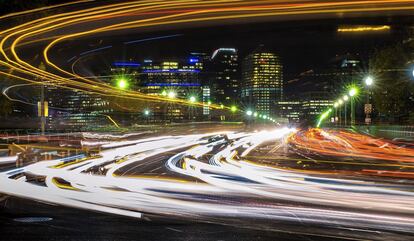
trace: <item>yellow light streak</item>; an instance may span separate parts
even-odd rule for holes
[[[125,29],[138,29],[147,27],[168,25],[175,26],[186,23],[214,22],[228,19],[255,18],[276,16],[328,14],[345,13],[359,13],[379,11],[401,11],[414,9],[413,0],[375,1],[299,2],[288,3],[276,0],[271,1],[217,0],[185,0],[179,1],[147,0],[145,1],[134,1],[100,6],[41,18],[1,31],[0,35],[4,36],[0,42],[0,52],[5,60],[0,60],[0,64],[15,71],[13,75],[7,73],[7,76],[12,77],[32,83],[45,84],[107,96],[114,96],[134,100],[148,100],[160,102],[169,102],[186,105],[196,105],[203,108],[203,103],[194,103],[188,100],[178,99],[172,99],[160,96],[148,95],[128,90],[120,90],[115,87],[67,71],[53,62],[50,57],[52,48],[57,45],[69,40],[75,43],[78,38],[87,36],[92,37],[98,33],[118,31]],[[48,67],[46,71],[32,65],[20,57],[18,48],[38,39],[49,41],[41,52]],[[82,31],[76,31],[79,24],[96,22],[93,28]],[[115,24],[105,25],[102,19],[115,19]],[[53,34],[63,28],[69,33],[53,36]],[[211,104],[211,109],[220,109],[219,105]],[[38,79],[33,81],[30,76]],[[130,19],[135,16],[140,19]],[[47,33],[52,36],[42,36]],[[129,16],[124,20],[122,16]],[[231,110],[230,106],[224,108]],[[14,14],[26,14],[24,12]],[[57,70],[59,74],[52,70]]]
[[[390,26],[386,25],[382,26],[368,26],[350,27],[346,28],[346,27],[339,28],[338,27],[337,32],[362,32],[383,31],[390,30],[391,28]]]

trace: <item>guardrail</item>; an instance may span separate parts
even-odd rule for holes
[[[360,132],[366,133],[374,136],[386,138],[391,139],[397,139],[395,138],[414,140],[414,126],[409,126],[387,125],[360,125],[362,126],[358,126],[352,127],[355,129]]]

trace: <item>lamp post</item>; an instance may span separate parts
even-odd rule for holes
[[[351,101],[351,125],[355,125],[355,108],[354,97],[357,93],[358,91],[356,87],[354,87],[350,89],[348,94],[349,94]]]
[[[335,125],[339,124],[337,122],[337,117],[339,104],[340,103],[336,102],[334,104],[335,113],[334,117],[334,121]]]
[[[146,120],[147,125],[149,123],[149,119],[150,111],[149,109],[145,109],[144,111],[144,115],[146,119]]]
[[[238,109],[237,106],[233,105],[230,107],[231,114],[231,118],[234,120],[235,119],[235,115]]]
[[[195,117],[192,116],[194,116],[193,113],[194,110],[192,105],[189,105],[189,120],[191,120]],[[190,96],[189,101],[192,104],[196,103],[197,99],[195,96]]]
[[[342,124],[342,109],[341,107],[343,103],[344,103],[342,99],[340,99],[338,100],[339,112],[339,126],[343,125]]]
[[[348,95],[344,95],[342,99],[343,99],[344,103],[344,126],[348,125],[347,124],[347,105],[346,103],[349,99]]]
[[[247,119],[247,125],[250,125],[251,121],[252,121],[253,111],[249,110],[246,111]]]
[[[371,116],[370,116],[372,112],[372,104],[370,104],[371,92],[371,87],[374,81],[374,80],[371,76],[367,76],[364,81],[365,82],[366,90],[367,94],[366,92],[367,97],[366,98],[366,103],[364,108],[365,116],[365,124],[369,125],[371,122]]]
[[[168,92],[164,90],[161,94],[163,96],[165,96],[169,98],[170,99],[175,99],[176,96],[176,92],[172,91],[173,90],[168,91]],[[165,104],[164,113],[164,122],[166,125],[167,121],[168,113],[169,104],[167,104],[169,103]]]

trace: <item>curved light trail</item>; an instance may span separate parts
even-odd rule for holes
[[[160,1],[132,1],[92,7],[90,1],[86,9],[67,12],[33,20],[23,24],[1,31],[0,51],[2,58],[0,65],[13,70],[13,74],[4,72],[0,73],[20,80],[84,91],[97,94],[111,96],[118,96],[129,99],[133,99],[174,102],[179,104],[203,106],[203,103],[191,103],[186,100],[170,99],[160,96],[150,96],[138,92],[121,90],[96,80],[92,80],[67,71],[64,66],[58,66],[54,61],[55,57],[54,47],[66,45],[65,48],[69,48],[73,44],[77,44],[80,38],[94,38],[100,34],[132,29],[137,30],[141,28],[154,27],[158,28],[166,25],[178,28],[183,24],[195,25],[202,22],[208,22],[215,23],[221,21],[244,18],[252,22],[256,19],[274,17],[309,17],[313,15],[319,16],[350,13],[355,14],[362,14],[372,12],[406,12],[414,9],[413,1],[406,0],[345,1],[297,1],[291,2],[272,0],[249,1],[245,0],[210,0],[204,1],[198,0]],[[34,41],[41,46],[35,54],[43,56],[43,61],[47,64],[46,69],[37,68],[38,63],[31,63],[30,57],[20,55],[23,47]],[[29,12],[13,13],[15,17]],[[210,108],[223,108],[218,105],[212,104]]]
[[[0,173],[0,192],[16,196],[85,209],[94,210],[139,218],[143,215],[152,214],[211,222],[225,222],[234,218],[241,222],[252,219],[265,220],[272,228],[272,222],[299,222],[304,225],[336,226],[336,228],[353,230],[347,238],[355,238],[356,232],[369,233],[375,230],[411,235],[414,229],[414,193],[404,183],[377,183],[372,181],[334,177],[320,173],[309,173],[297,170],[291,170],[263,165],[259,162],[245,159],[259,147],[267,143],[278,143],[289,145],[302,135],[302,131],[284,128],[274,130],[253,132],[229,132],[174,136],[160,136],[131,140],[115,140],[119,138],[139,137],[140,133],[131,133],[124,137],[120,136],[92,134],[85,133],[85,137],[94,138],[84,144],[93,145],[99,144],[103,150],[98,156],[59,159],[39,162]],[[33,176],[44,179],[43,186],[32,182]],[[342,142],[336,134],[331,134],[335,141]],[[16,158],[4,160],[6,163]],[[301,233],[306,231],[292,230]]]
[[[414,162],[414,149],[412,147],[403,147],[387,141],[360,134],[343,131],[316,129],[311,129],[311,130],[300,132],[299,134],[290,136],[289,142],[293,144],[297,147],[307,151],[312,151],[321,154],[337,157],[352,157],[376,159],[398,162]]]

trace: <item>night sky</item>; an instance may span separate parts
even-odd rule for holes
[[[145,33],[132,31],[109,36],[101,36],[92,40],[84,40],[89,44],[81,44],[78,53],[82,53],[107,46],[112,46],[111,48],[91,54],[86,54],[76,67],[80,72],[100,72],[110,68],[112,62],[118,60],[126,60],[141,61],[147,58],[156,60],[180,58],[186,58],[190,52],[204,52],[210,54],[219,47],[233,47],[238,49],[240,58],[242,58],[262,44],[269,50],[279,54],[282,59],[286,81],[300,73],[315,67],[322,66],[338,54],[357,53],[364,59],[368,60],[369,55],[376,49],[402,41],[406,36],[408,19],[394,16],[393,18],[374,18],[341,20],[341,19],[273,22],[265,22],[242,24],[227,24],[211,27],[207,26],[196,28],[186,28],[178,30],[159,30]],[[393,28],[389,33],[361,34],[337,34],[336,30],[339,25],[368,25],[373,23],[377,25],[388,24]],[[157,38],[172,35],[177,36],[140,42],[126,45],[125,42],[150,38]],[[67,57],[73,56],[73,50]]]
[[[406,27],[412,25],[412,17],[408,16],[388,15],[377,17],[371,15],[363,18],[347,17],[324,18],[316,20],[297,20],[277,19],[277,21],[263,20],[259,22],[252,23],[247,20],[236,20],[227,24],[203,25],[195,27],[185,25],[175,26],[171,29],[161,29],[143,31],[143,29],[131,30],[127,32],[111,33],[110,35],[94,36],[88,39],[78,40],[65,46],[56,60],[62,66],[71,67],[71,57],[79,57],[81,53],[108,46],[113,47],[91,54],[82,55],[82,60],[76,63],[76,70],[87,75],[102,73],[109,69],[113,61],[120,60],[127,60],[140,61],[146,58],[161,60],[167,58],[186,58],[190,52],[204,52],[210,54],[219,47],[232,47],[237,48],[241,59],[260,45],[264,44],[265,48],[280,55],[284,68],[285,80],[289,80],[304,71],[323,65],[338,54],[359,53],[362,58],[367,60],[370,54],[377,49],[403,40],[406,36]],[[337,35],[336,30],[339,25],[371,25],[392,25],[392,32],[385,34],[367,34]],[[14,11],[35,7],[39,4],[54,4],[68,2],[65,0],[35,0],[30,3],[14,4]],[[176,37],[149,41],[126,45],[124,43],[129,41],[177,34],[181,35]]]

